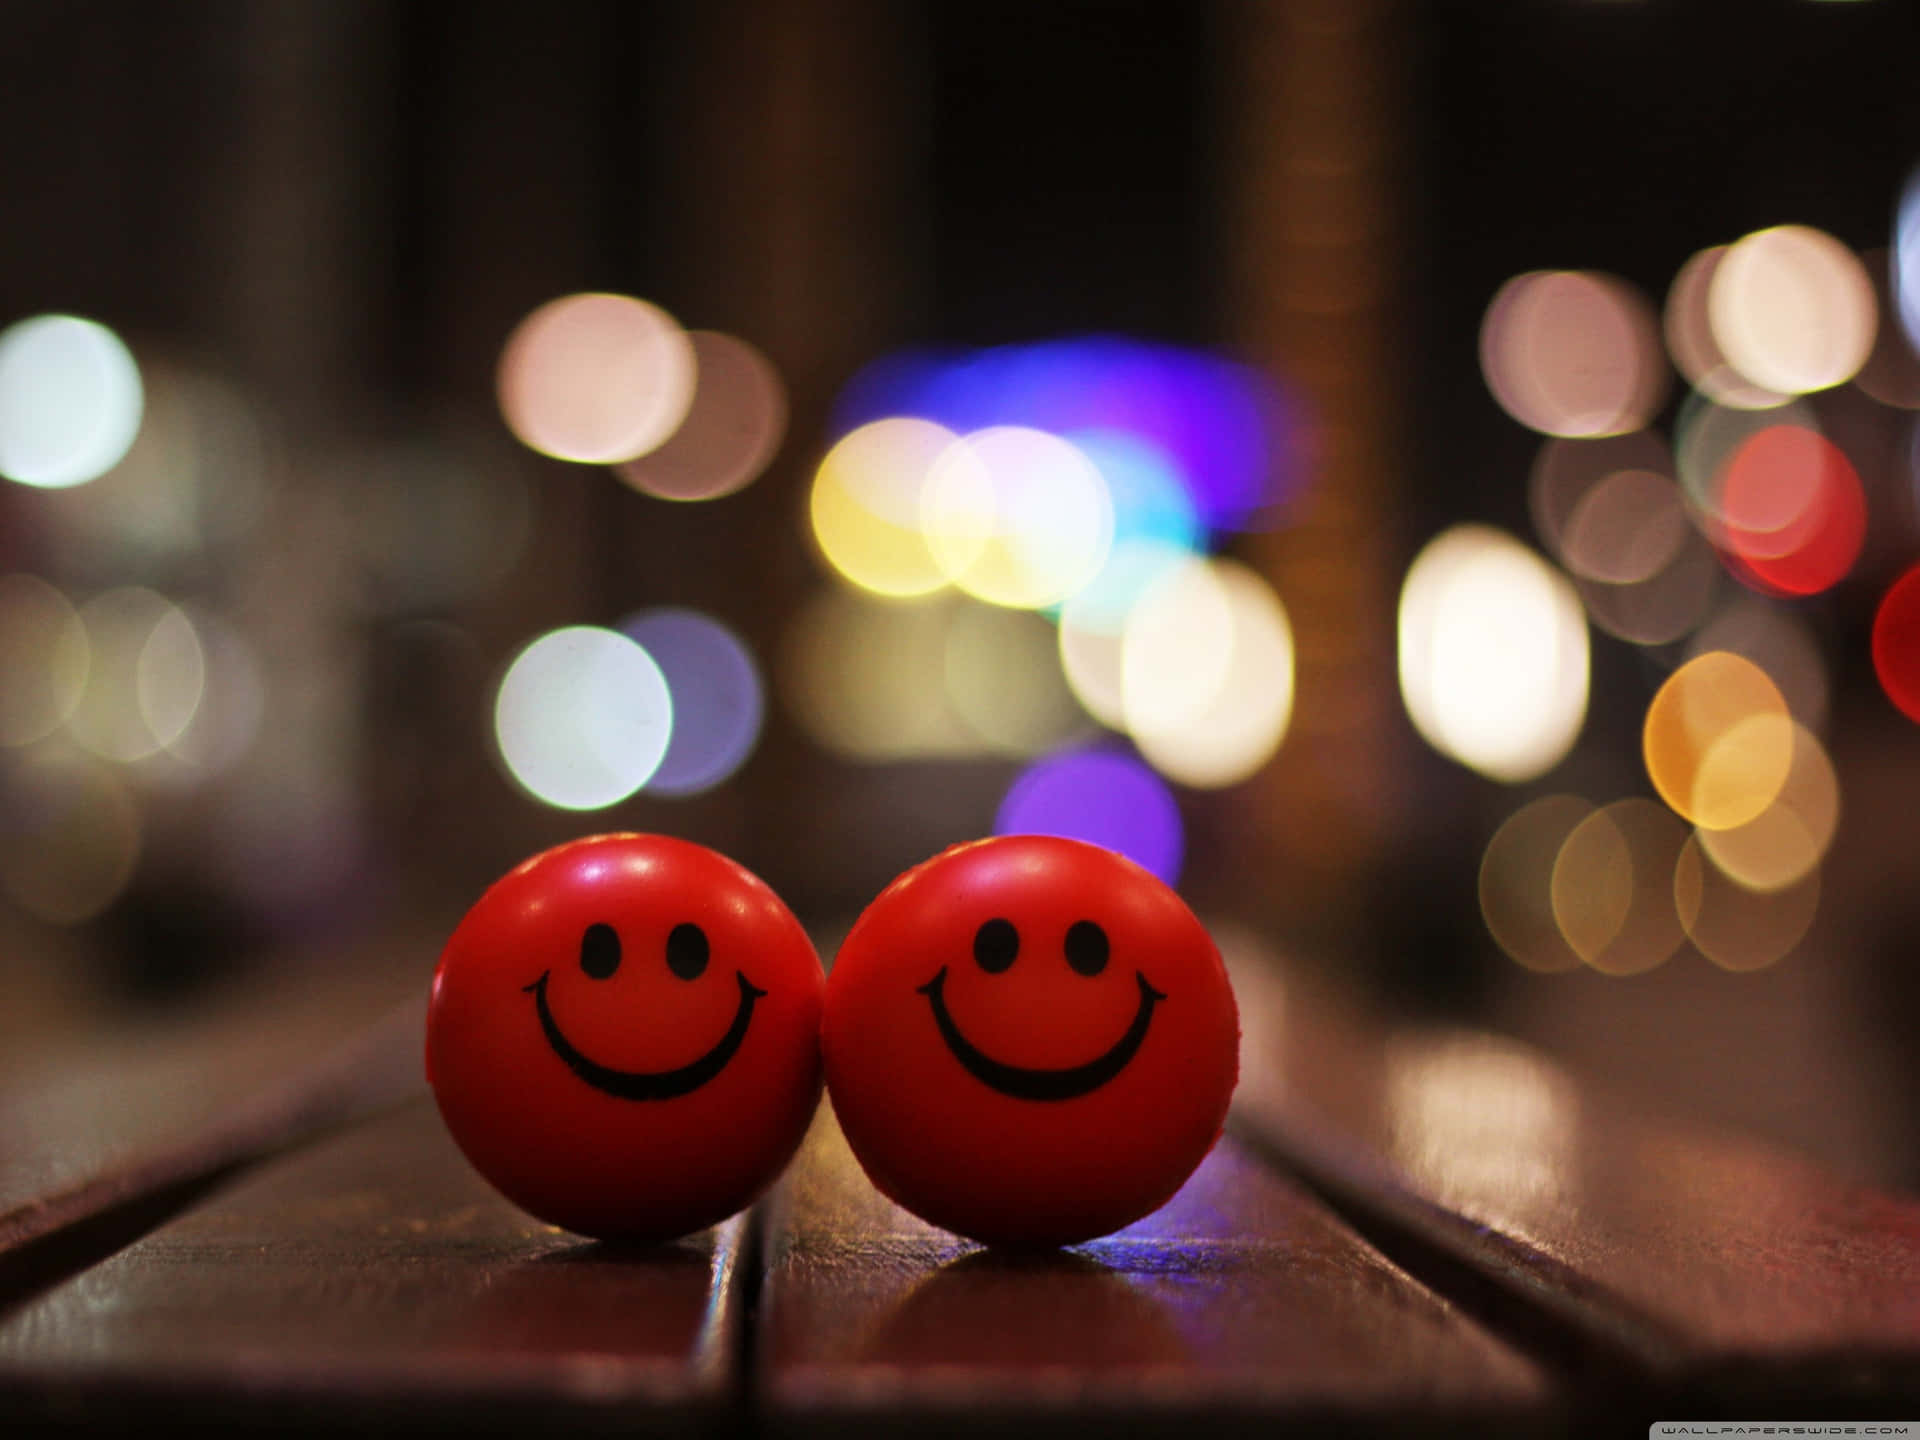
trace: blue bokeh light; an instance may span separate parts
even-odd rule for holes
[[[1266,528],[1280,522],[1296,488],[1295,419],[1288,397],[1256,370],[1211,354],[1119,337],[1096,335],[977,350],[918,349],[895,352],[867,365],[841,390],[831,422],[835,435],[890,415],[919,415],[963,434],[996,425],[1021,425],[1065,435],[1089,430],[1126,434],[1158,450],[1188,495],[1197,519],[1208,533]]]

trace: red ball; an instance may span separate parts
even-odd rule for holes
[[[744,1208],[779,1174],[793,1154],[817,1105],[821,1084],[818,1041],[825,977],[801,924],[771,889],[745,868],[706,847],[659,835],[611,834],[573,841],[532,857],[490,887],[451,935],[434,977],[426,1034],[427,1073],[447,1128],[474,1167],[512,1201],[540,1218],[587,1236],[664,1241],[703,1228]]]
[[[937,1225],[988,1243],[1026,1247],[1068,1244],[1111,1232],[1158,1208],[1178,1190],[1220,1135],[1237,1075],[1238,1016],[1217,947],[1188,907],[1162,882],[1124,857],[1081,841],[1014,835],[957,846],[899,876],[863,913],[839,951],[828,980],[822,1044],[829,1094],[849,1143],[874,1184],[892,1200]]]

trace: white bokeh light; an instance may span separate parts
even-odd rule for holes
[[[1493,527],[1461,524],[1439,535],[1415,558],[1402,589],[1399,613],[1399,671],[1403,697],[1416,730],[1442,753],[1494,779],[1514,784],[1545,774],[1570,750],[1584,720],[1589,686],[1589,641],[1579,596],[1567,579],[1521,542]]]
[[[116,465],[134,443],[145,406],[139,367],[123,342],[108,328],[80,317],[54,314],[24,319],[0,333],[0,474],[24,484],[45,488],[65,488],[93,480]]]
[[[595,810],[618,803],[644,786],[665,756],[672,729],[672,706],[663,672],[639,643],[601,627],[577,626],[549,632],[522,649],[501,680],[495,706],[495,733],[500,752],[511,775],[534,799],[563,810]]]
[[[928,477],[922,525],[932,552],[952,584],[982,600],[1011,608],[1039,608],[1059,603],[1091,582],[1106,563],[1114,532],[1113,506],[1106,481],[1090,459],[1072,443],[1046,432],[1019,426],[999,426],[972,433],[941,456]]]
[[[1150,585],[1134,608],[1122,640],[1122,691],[1127,728],[1145,760],[1169,779],[1201,789],[1236,784],[1254,774],[1276,751],[1291,720],[1294,686],[1294,648],[1290,624],[1279,598],[1260,575],[1234,560],[1195,559],[1167,571]]]

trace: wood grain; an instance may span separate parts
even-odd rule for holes
[[[363,956],[347,972],[303,973],[258,987],[208,1011],[166,1022],[130,1021],[51,1036],[10,1053],[0,1067],[0,1306],[136,1232],[116,1233],[114,1220],[215,1177],[231,1167],[421,1091],[425,987],[432,951],[423,963],[407,954]]]
[[[369,1423],[398,1427],[506,1428],[538,1418],[576,1428],[719,1423],[733,1412],[741,1325],[743,1217],[675,1245],[630,1252],[581,1239],[536,1221],[497,1196],[458,1155],[430,1102],[421,1100],[267,1165],[102,1263],[18,1308],[0,1324],[0,1413],[112,1430],[157,1403],[197,1418],[324,1430]]]
[[[1751,1395],[1913,1397],[1920,1381],[1920,1203],[1832,1179],[1798,1158],[1737,1136],[1686,1130],[1622,1110],[1603,1094],[1579,1088],[1543,1054],[1492,1033],[1379,1024],[1327,993],[1250,962],[1234,966],[1245,1035],[1235,1128],[1291,1165],[1419,1269],[1419,1256],[1486,1282],[1500,1321],[1524,1331],[1537,1324],[1590,1346],[1601,1368]]]
[[[1266,1171],[1235,1143],[1223,1142],[1168,1207],[1111,1237],[1036,1258],[984,1249],[919,1221],[871,1188],[826,1106],[772,1205],[758,1344],[762,1398],[775,1425],[928,1424],[978,1428],[988,1421],[1107,1418],[1135,1426],[1176,1426],[1203,1415],[1371,1420],[1473,1416],[1490,1425],[1539,1414],[1550,1391],[1543,1374],[1388,1262],[1303,1192]]]

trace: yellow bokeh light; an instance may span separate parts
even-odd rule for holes
[[[934,422],[908,417],[893,417],[872,422],[845,435],[819,463],[810,492],[809,511],[813,535],[827,563],[852,584],[884,596],[909,597],[930,594],[946,587],[950,578],[928,544],[923,515],[930,474],[942,457],[959,443],[955,434]]]
[[[1527,969],[1545,973],[1578,969],[1582,959],[1563,935],[1554,913],[1552,887],[1555,864],[1570,833],[1594,812],[1594,806],[1574,795],[1547,795],[1522,807],[1504,821],[1488,843],[1479,872],[1478,891],[1482,916],[1490,933],[1506,954]]]
[[[696,387],[696,359],[690,340],[675,318],[651,303],[624,295],[595,293],[564,296],[539,307],[517,326],[504,347],[497,371],[497,393],[503,416],[516,437],[533,450],[565,461],[610,464],[632,460],[662,445],[686,418]]]
[[[1817,867],[1786,887],[1760,893],[1736,884],[1703,857],[1704,834],[1695,834],[1683,850],[1675,866],[1673,886],[1676,909],[1689,939],[1713,964],[1730,971],[1754,971],[1772,965],[1793,950],[1810,930],[1818,905],[1820,882]]]
[[[67,733],[95,755],[124,764],[143,760],[178,738],[191,721],[199,703],[204,671],[191,623],[164,597],[142,587],[123,587],[96,596],[79,609],[91,657],[84,690],[66,722]]]
[[[1577,593],[1563,575],[1507,533],[1486,526],[1462,525],[1436,536],[1412,562],[1402,589],[1399,612],[1399,670],[1402,695],[1415,728],[1438,750],[1494,779],[1511,783],[1529,780],[1551,769],[1570,749],[1585,718],[1589,682],[1589,651],[1585,619]]]
[[[1794,729],[1784,699],[1770,678],[1754,662],[1729,652],[1712,650],[1682,665],[1659,689],[1648,709],[1643,730],[1643,754],[1648,773],[1661,797],[1683,818],[1706,829],[1729,829],[1749,823],[1761,815],[1782,791],[1794,753]]]
[[[1063,676],[1053,625],[1037,614],[970,602],[956,606],[948,621],[944,646],[945,689],[951,708],[987,747],[1016,756],[1035,756],[1068,743],[1088,729],[1087,718]]]
[[[1778,796],[1760,815],[1742,825],[1726,829],[1698,831],[1697,840],[1713,864],[1729,878],[1750,891],[1773,892],[1796,884],[1821,864],[1838,826],[1840,803],[1838,780],[1831,761],[1817,735],[1795,722],[1790,768]]]
[[[1601,436],[1636,430],[1646,424],[1664,397],[1668,376],[1651,307],[1629,284],[1615,277],[1585,272],[1556,271],[1524,273],[1505,284],[1488,307],[1480,333],[1480,356],[1484,380],[1496,400],[1515,420],[1543,434],[1564,436]]]
[[[1805,225],[1782,225],[1750,234],[1727,249],[1711,279],[1707,302],[1711,330],[1728,363],[1756,385],[1785,394],[1807,393],[1841,384],[1858,372],[1872,351],[1877,321],[1872,283],[1857,255],[1832,235]]]
[[[1689,832],[1673,815],[1650,800],[1634,797],[1607,805],[1580,822],[1569,833],[1554,861],[1551,881],[1552,913],[1568,945],[1592,968],[1611,975],[1639,974],[1663,964],[1685,940],[1675,902],[1672,876]]]
[[[929,546],[945,575],[958,587],[984,601],[1011,608],[1035,609],[1060,603],[1088,584],[1104,567],[1112,541],[1115,516],[1106,480],[1088,457],[1069,441],[1037,429],[1000,425],[969,434],[961,445],[949,448],[934,465],[925,494],[923,523]]]
[[[85,689],[91,655],[84,624],[65,596],[46,582],[27,574],[0,576],[0,670],[6,681],[0,688],[0,745],[23,746],[52,734],[72,715]]]
[[[1143,757],[1170,780],[1201,788],[1223,787],[1247,779],[1273,756],[1292,718],[1294,654],[1291,628],[1282,602],[1262,576],[1236,561],[1195,560],[1165,573],[1148,587],[1130,617],[1122,640],[1122,685],[1127,727]]]
[[[887,761],[980,753],[984,747],[949,704],[946,641],[957,599],[949,595],[905,602],[877,600],[860,592],[835,586],[824,589],[798,611],[787,635],[778,675],[788,707],[804,730],[821,745],[854,760]]]

